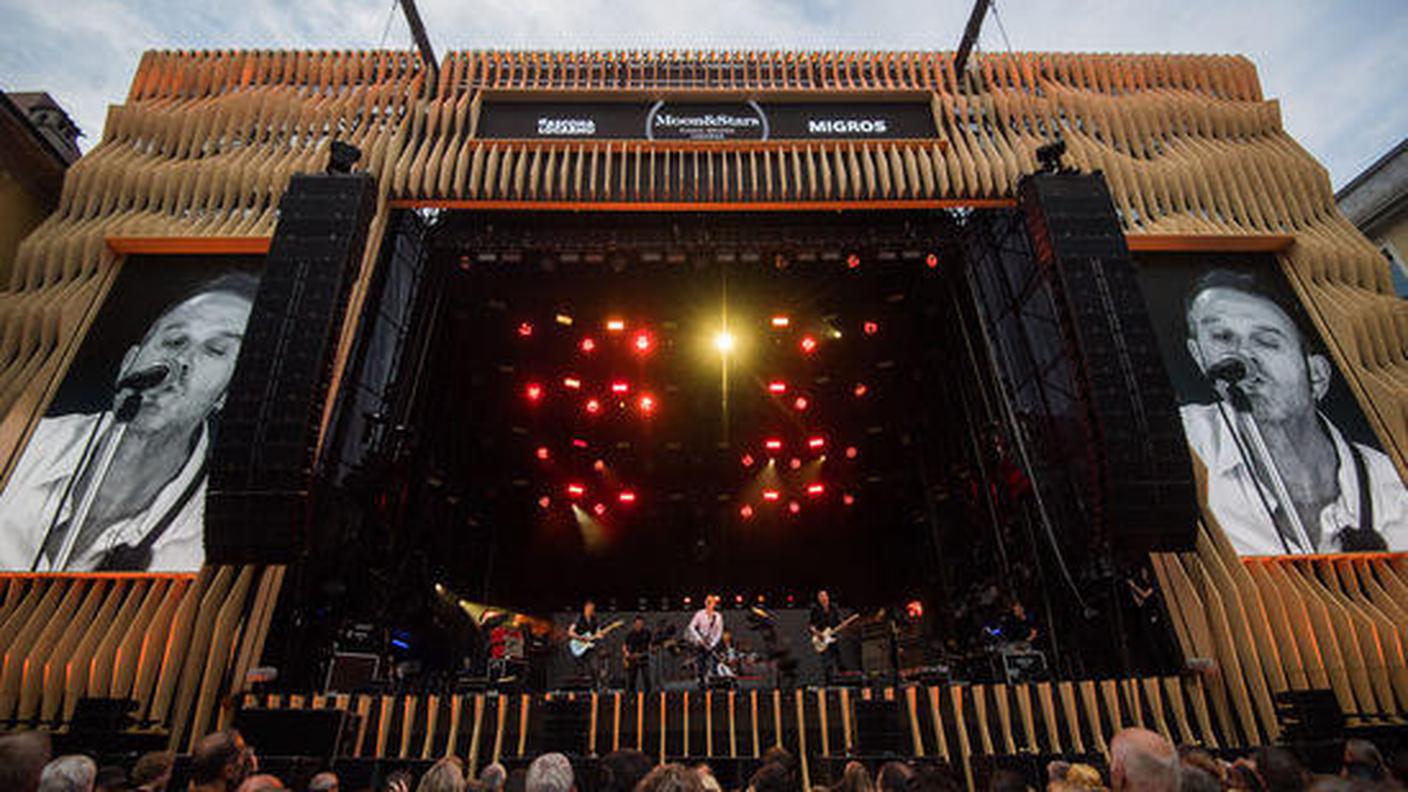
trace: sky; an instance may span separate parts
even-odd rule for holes
[[[1286,130],[1328,168],[1333,186],[1342,186],[1408,134],[1408,1],[1387,0],[995,0],[997,14],[985,22],[980,47],[992,51],[1143,52],[1238,53],[1257,64],[1265,97],[1279,100]],[[235,3],[200,0],[0,0],[0,87],[7,91],[48,90],[86,131],[85,149],[97,141],[108,105],[122,102],[142,51],[151,49],[280,48],[351,49],[412,47],[409,31],[393,0],[241,0]],[[702,49],[954,49],[960,37],[972,0],[418,0],[437,55],[456,49]]]

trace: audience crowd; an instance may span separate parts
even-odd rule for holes
[[[1229,762],[1200,747],[1176,747],[1158,733],[1131,727],[1116,734],[1110,745],[1107,773],[1089,764],[1053,761],[1047,765],[1045,779],[1032,779],[1013,769],[996,769],[979,786],[993,792],[1112,790],[1116,792],[1218,792],[1223,789],[1256,792],[1370,792],[1408,790],[1408,752],[1399,751],[1388,761],[1371,742],[1354,738],[1345,742],[1338,773],[1313,774],[1291,750],[1281,747],[1263,748]],[[0,737],[0,792],[262,792],[291,789],[313,792],[338,792],[343,788],[336,773],[326,770],[299,779],[293,786],[261,769],[255,752],[234,729],[208,735],[198,742],[178,784],[173,782],[177,756],[167,751],[143,754],[130,768],[97,764],[90,756],[75,754],[52,757],[47,735],[33,731]],[[417,776],[407,769],[392,770],[367,792],[721,792],[725,789],[708,764],[654,763],[639,751],[619,751],[577,766],[564,753],[543,753],[526,767],[509,771],[499,763],[490,764],[476,777],[468,776],[459,758],[442,758]],[[859,761],[849,761],[831,786],[815,786],[807,792],[947,792],[965,787],[961,772],[947,765],[888,760],[872,768]],[[797,760],[783,748],[775,746],[741,787],[742,792],[798,792],[802,784]]]

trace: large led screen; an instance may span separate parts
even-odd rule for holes
[[[194,571],[204,563],[204,513],[206,462],[252,306],[262,259],[223,256],[131,258],[125,263],[81,343],[45,415],[39,421],[0,493],[0,570],[44,572],[115,571]]]
[[[1140,281],[1178,400],[1185,434],[1201,477],[1204,513],[1241,555],[1271,555],[1408,550],[1408,490],[1379,442],[1274,257],[1267,254],[1218,255],[1171,253],[1139,256]]]

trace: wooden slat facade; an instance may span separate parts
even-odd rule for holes
[[[258,252],[273,232],[278,202],[293,172],[322,170],[334,134],[359,147],[380,188],[379,208],[347,315],[357,316],[392,206],[444,206],[459,209],[891,208],[1010,205],[1018,178],[1035,168],[1034,150],[1060,134],[1072,166],[1103,172],[1134,249],[1274,252],[1400,473],[1408,469],[1408,307],[1393,295],[1384,259],[1337,209],[1327,174],[1283,129],[1277,102],[1263,98],[1254,65],[1236,56],[981,53],[957,76],[945,52],[461,52],[448,55],[434,87],[414,52],[201,51],[147,53],[124,102],[111,108],[100,142],[68,171],[58,209],[22,243],[14,261],[0,263],[0,481],[44,410],[126,254]],[[1400,719],[1408,709],[1408,557],[1387,555],[1239,560],[1216,531],[1204,531],[1195,551],[1154,557],[1184,654],[1216,660],[1216,672],[1201,679],[1060,681],[1054,685],[924,690],[911,709],[927,719],[920,746],[931,755],[958,756],[1010,748],[1102,751],[1115,724],[1140,722],[1212,745],[1233,746],[1275,738],[1270,696],[1287,688],[1330,687],[1349,711]],[[61,720],[81,694],[126,692],[141,701],[143,716],[187,740],[221,711],[219,703],[258,656],[282,570],[210,568],[193,577],[0,577],[0,719]],[[562,142],[479,139],[475,129],[485,101],[514,94],[574,99],[717,95],[724,90],[760,97],[924,97],[939,130],[934,140],[702,143],[635,140]],[[437,731],[458,723],[454,742],[472,741],[471,765],[522,745],[503,736],[528,713],[515,698],[498,698],[439,714]],[[713,734],[713,744],[757,750],[802,718],[787,698],[749,696],[712,720],[739,730]],[[607,706],[597,737],[671,753],[678,744],[640,731],[679,716],[660,700]],[[408,742],[381,725],[393,702],[354,701],[379,723],[363,731],[364,752],[437,753],[435,741]],[[851,742],[847,707],[812,745],[824,752]],[[345,360],[356,326],[349,321],[340,341],[338,362]]]

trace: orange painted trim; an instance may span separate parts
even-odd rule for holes
[[[1165,235],[1131,234],[1126,236],[1128,249],[1133,252],[1198,252],[1221,253],[1278,253],[1286,250],[1295,242],[1293,235]]]
[[[175,237],[107,237],[105,241],[114,254],[122,255],[266,255],[270,249],[271,237],[259,236],[231,237],[179,236]]]
[[[1375,561],[1408,560],[1408,552],[1399,551],[1395,552],[1372,551],[1370,552],[1351,552],[1284,555],[1238,556],[1243,562],[1270,563],[1274,562],[1305,561],[1332,561],[1336,560]]]
[[[398,199],[390,202],[392,209],[414,209],[425,208],[461,210],[508,211],[590,211],[613,212],[678,212],[693,211],[708,212],[886,210],[1011,208],[1016,206],[1015,199],[971,199],[840,201],[733,202],[603,202],[581,201],[530,201],[435,199]]]
[[[46,573],[0,571],[0,580],[24,579],[39,580],[52,580],[75,579],[93,580],[97,579],[112,580],[195,580],[197,572],[184,573],[180,572],[44,572]]]

